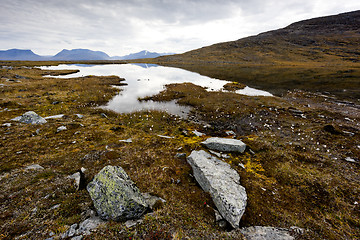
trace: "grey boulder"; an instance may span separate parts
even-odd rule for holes
[[[21,116],[17,117],[11,120],[18,121],[23,123],[32,124],[43,124],[47,122],[46,120],[34,112],[32,111],[28,111]]]
[[[223,152],[238,152],[242,153],[244,152],[246,148],[246,144],[241,141],[241,140],[225,138],[213,137],[209,138],[201,143],[204,145],[208,148],[212,150]]]
[[[87,189],[92,199],[97,212],[101,218],[106,220],[111,219],[117,221],[140,218],[149,207],[141,193],[134,183],[121,167],[113,166],[106,166],[101,170],[87,186]]]
[[[238,228],[240,220],[245,211],[245,209],[247,202],[247,196],[245,188],[240,185],[240,175],[226,163],[204,151],[200,150],[201,151],[193,151],[187,159],[193,170],[194,176],[197,181],[204,191],[209,192],[215,205],[222,217],[230,223],[233,228]]]

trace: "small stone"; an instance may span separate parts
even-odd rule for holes
[[[217,151],[209,150],[210,153],[220,158],[221,158],[221,153],[215,152]]]
[[[52,210],[59,208],[61,205],[62,204],[56,204],[58,205],[54,205],[54,206],[49,209]]]
[[[2,126],[7,127],[11,127],[11,123],[6,123],[2,124]]]
[[[141,219],[137,219],[139,220],[129,220],[125,222],[125,226],[128,228],[134,227],[135,226],[143,222],[143,220]]]
[[[196,130],[192,131],[192,133],[196,135],[198,137],[206,136],[205,135],[205,134],[200,132]]]
[[[181,158],[180,159],[186,158],[186,153],[178,153],[174,156],[177,158]]]
[[[55,115],[46,117],[43,119],[57,119],[62,118],[66,115],[62,114],[58,114],[60,115]]]
[[[59,133],[59,132],[67,130],[66,126],[61,126],[57,128],[57,133]]]
[[[130,143],[132,143],[132,139],[130,137],[129,139],[121,140],[119,140],[119,142]]]
[[[81,119],[82,117],[83,119],[83,115],[81,114],[75,114],[77,117]]]
[[[72,225],[71,225],[68,231],[67,232],[67,237],[73,237],[75,235],[77,227],[78,227],[78,224],[76,223]]]
[[[38,209],[36,206],[35,208],[34,208],[31,210],[32,214],[33,215],[37,213]]]
[[[227,227],[227,223],[226,220],[221,220],[217,222],[218,226],[221,228],[225,229]]]
[[[216,222],[220,221],[224,219],[219,212],[215,209],[214,210],[215,216],[215,220]]]
[[[74,181],[74,185],[77,191],[78,190],[80,189],[81,181],[81,173],[79,172],[77,172],[67,177],[70,179],[73,179]]]
[[[73,240],[82,240],[83,238],[83,237],[81,234],[80,236],[76,236],[70,239]]]
[[[144,197],[145,201],[148,205],[151,210],[158,209],[167,201],[159,197],[154,196],[148,193],[143,193],[142,196]]]
[[[106,222],[102,220],[98,217],[91,217],[80,223],[79,226],[78,230],[76,231],[76,235],[90,235],[92,230],[93,230],[99,226],[100,225]]]
[[[225,132],[228,136],[235,136],[236,135],[234,131],[230,130],[229,130]]]
[[[296,226],[291,226],[290,228],[290,232],[295,235],[303,235],[305,231],[303,228],[300,228]]]
[[[353,158],[347,157],[344,159],[349,162],[355,163],[356,162]]]
[[[104,118],[108,118],[106,114],[104,113],[99,114]]]
[[[44,168],[38,164],[32,164],[34,165],[30,165],[26,167],[25,166],[25,170],[43,170]]]
[[[163,135],[157,135],[158,137],[168,139],[173,139],[174,137],[167,136]]]

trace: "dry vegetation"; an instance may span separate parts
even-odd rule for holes
[[[208,92],[203,88],[190,84],[170,84],[165,91],[150,99],[161,101],[176,99],[182,104],[194,107],[189,120],[181,119],[162,112],[138,112],[130,114],[119,114],[98,108],[112,98],[119,90],[110,87],[123,81],[116,76],[63,79],[44,78],[49,72],[34,68],[22,68],[28,63],[15,63],[14,69],[0,69],[1,81],[0,118],[0,183],[2,191],[0,195],[0,239],[46,239],[52,231],[58,236],[74,223],[78,223],[87,217],[87,211],[93,208],[90,197],[85,189],[76,191],[68,177],[82,167],[87,169],[86,176],[87,182],[106,165],[117,165],[123,167],[142,192],[148,192],[164,198],[167,202],[145,218],[142,224],[127,229],[123,223],[109,222],[84,239],[191,239],[242,239],[239,232],[228,232],[215,225],[213,205],[209,196],[201,190],[191,175],[191,169],[184,159],[174,157],[176,153],[184,152],[188,154],[193,150],[201,148],[199,142],[205,139],[191,134],[191,130],[197,130],[211,136],[226,136],[225,130],[231,130],[250,147],[245,155],[234,154],[226,161],[241,174],[241,182],[247,190],[249,202],[240,226],[255,226],[259,225],[279,227],[297,226],[306,229],[303,239],[360,239],[359,196],[360,192],[359,165],[360,147],[359,104],[339,103],[333,96],[294,91],[282,97],[248,97],[226,92]],[[21,115],[27,111],[34,111],[43,117],[65,113],[64,118],[48,119],[48,123],[41,125],[25,125],[10,120]],[[36,171],[24,170],[29,164],[40,164],[45,169]],[[68,130],[57,133],[58,126],[66,126]],[[118,140],[132,138],[132,143],[125,143]],[[346,156],[354,159],[356,163],[345,161]],[[16,79],[21,82],[10,82],[5,79]],[[162,138],[157,135],[171,136],[175,138]],[[74,114],[82,114],[84,118],[79,118]],[[16,75],[26,77],[17,79]],[[184,136],[184,130],[190,133]],[[59,74],[52,70],[51,74]]]

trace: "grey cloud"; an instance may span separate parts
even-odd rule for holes
[[[294,21],[329,13],[333,14],[342,9],[353,10],[360,7],[360,3],[356,0],[350,0],[345,3],[337,3],[324,0],[289,0],[285,1],[267,0],[163,0],[47,0],[1,0],[0,17],[0,35],[0,47],[5,48],[31,48],[35,47],[42,48],[61,48],[93,47],[97,50],[119,51],[133,47],[135,49],[154,48],[149,50],[164,51],[161,49],[178,49],[178,51],[189,50],[220,40],[234,40],[245,36],[241,34],[253,34],[287,25]],[[228,27],[228,38],[209,39],[224,29],[218,29],[226,23]],[[219,28],[210,28],[211,34],[206,33],[213,22]],[[320,12],[318,6],[323,6]],[[207,28],[202,29],[207,24]]]

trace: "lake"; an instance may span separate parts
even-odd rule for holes
[[[63,76],[56,76],[56,78],[67,78],[80,77],[89,75],[104,76],[115,75],[125,79],[126,86],[117,87],[123,89],[115,97],[102,107],[120,113],[127,113],[144,110],[159,110],[184,117],[187,115],[191,108],[186,106],[180,106],[174,101],[166,102],[140,101],[137,99],[156,94],[163,90],[166,84],[189,82],[207,88],[208,91],[226,91],[221,88],[229,81],[221,80],[200,75],[200,74],[178,68],[160,66],[152,64],[119,64],[97,65],[84,65],[78,64],[74,65],[63,65],[44,67],[40,68],[45,69],[59,70],[68,69],[78,69],[80,72]],[[269,92],[247,87],[243,89],[236,91],[236,93],[252,96],[273,96]]]

